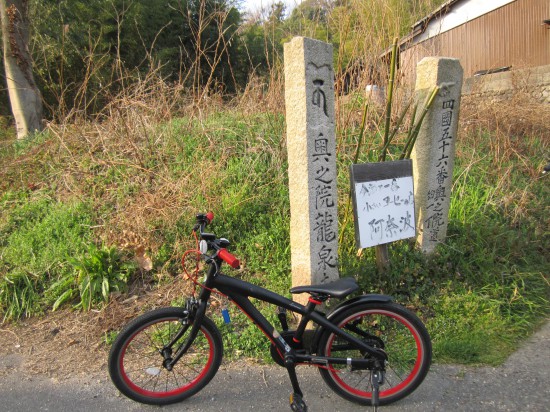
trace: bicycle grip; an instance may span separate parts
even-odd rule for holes
[[[236,269],[240,269],[240,261],[233,255],[225,249],[220,249],[218,253],[218,255],[221,259],[232,267]]]
[[[214,218],[214,216],[213,212],[207,212],[205,216],[207,220],[207,223],[210,224]]]

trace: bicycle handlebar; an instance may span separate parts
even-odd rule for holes
[[[197,214],[196,217],[196,224],[192,231],[195,231],[200,230],[201,235],[202,234],[206,226],[211,223],[214,218],[214,216],[213,212],[209,212],[205,214]]]
[[[223,248],[218,251],[218,257],[219,257],[228,264],[235,269],[239,269],[240,267],[240,262],[238,258],[237,258],[229,252],[224,248]]]
[[[230,243],[225,239],[218,239],[214,234],[203,232],[207,225],[211,223],[214,218],[213,212],[209,212],[205,214],[198,214],[196,217],[197,222],[193,230],[199,232],[200,238],[201,240],[205,240],[210,248],[216,250],[216,255],[214,255],[236,269],[240,269],[240,261],[225,248]]]
[[[214,216],[213,212],[207,212],[205,216],[208,222],[208,224],[211,223],[214,218]]]

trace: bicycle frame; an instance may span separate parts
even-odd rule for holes
[[[308,311],[305,306],[265,289],[241,280],[218,274],[215,279],[216,288],[230,298],[262,331],[283,354],[290,353],[292,349],[277,330],[248,299],[255,298],[297,313],[303,316],[305,321],[311,321],[343,338],[356,347],[381,360],[385,359],[385,354],[342,330],[328,320],[318,311]],[[329,357],[321,357],[309,355],[296,355],[296,363],[307,362],[315,364],[333,364],[350,363],[352,367],[363,368],[372,366],[372,360],[351,360]],[[295,338],[301,342],[301,334]]]
[[[196,335],[201,321],[205,315],[207,303],[211,294],[211,290],[215,288],[235,303],[268,338],[277,348],[283,357],[292,356],[294,363],[307,363],[320,366],[325,366],[331,364],[346,364],[356,369],[364,369],[373,368],[375,363],[384,362],[387,358],[384,351],[374,348],[339,328],[329,320],[321,313],[313,309],[313,305],[306,306],[263,288],[244,281],[221,274],[217,270],[218,265],[212,264],[209,269],[205,284],[200,295],[199,307],[195,316],[195,325],[190,338],[184,348],[180,348],[172,363],[177,362],[180,353],[184,353]],[[310,320],[329,331],[344,339],[356,348],[369,354],[374,358],[368,359],[359,359],[328,357],[324,357],[307,354],[299,354],[290,346],[276,329],[251,302],[250,298],[258,299],[302,315],[301,324],[305,325]],[[301,342],[303,332],[303,328],[298,327],[296,339]]]
[[[240,269],[240,261],[227,250],[230,242],[204,230],[212,220],[213,213],[196,215],[197,222],[193,230],[198,248],[186,251],[182,257],[183,271],[195,286],[193,296],[187,299],[184,307],[171,307],[159,308],[144,314],[129,323],[116,338],[109,354],[109,372],[114,384],[122,393],[139,402],[160,405],[178,402],[195,394],[211,381],[222,363],[223,341],[220,331],[207,313],[212,293],[218,293],[234,303],[270,339],[269,352],[276,363],[286,369],[291,383],[290,407],[295,412],[307,412],[296,370],[297,365],[316,366],[329,388],[344,398],[362,405],[371,405],[375,407],[401,399],[415,390],[428,373],[431,357],[431,344],[429,334],[419,317],[394,301],[389,295],[365,294],[349,299],[345,299],[360,288],[354,278],[342,278],[326,284],[296,286],[289,290],[293,294],[308,293],[308,302],[303,304],[259,286],[221,273],[223,263],[235,269]],[[278,321],[270,321],[271,317],[260,312],[256,300],[277,308]],[[287,315],[289,311],[301,317],[296,327],[288,328]],[[342,300],[327,312],[319,306],[330,298]],[[206,263],[206,277],[200,281],[201,260]],[[310,322],[316,324],[315,329],[305,329]],[[223,308],[224,320],[228,320]]]

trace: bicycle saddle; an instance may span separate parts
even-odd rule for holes
[[[354,279],[350,277],[346,277],[329,283],[316,285],[299,286],[289,289],[292,294],[308,293],[315,294],[323,294],[340,299],[345,297],[358,289],[359,287]]]

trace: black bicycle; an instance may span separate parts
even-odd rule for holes
[[[184,307],[167,307],[153,310],[138,317],[125,326],[113,343],[109,356],[109,373],[114,384],[124,395],[136,401],[148,404],[161,405],[179,402],[197,393],[214,377],[221,363],[223,352],[222,338],[214,322],[207,317],[206,313],[212,293],[221,293],[238,306],[271,341],[271,354],[275,362],[287,369],[293,389],[290,399],[291,409],[297,411],[307,411],[295,370],[296,365],[310,365],[318,368],[322,377],[331,389],[344,398],[363,405],[385,405],[406,397],[420,385],[428,372],[431,361],[431,342],[426,328],[418,317],[385,295],[369,294],[345,300],[325,314],[319,306],[330,298],[343,299],[358,290],[358,286],[353,278],[343,278],[327,284],[294,287],[290,291],[294,294],[308,293],[310,297],[305,306],[256,285],[222,274],[220,270],[223,262],[239,269],[240,261],[227,251],[229,241],[204,231],[213,218],[213,213],[198,215],[194,230],[199,249],[186,253],[205,260],[209,267],[202,284],[197,279],[198,268],[190,278],[201,288],[198,298],[189,298]],[[278,306],[279,332],[251,302],[250,297]],[[289,330],[286,314],[288,310],[300,315],[301,319],[295,330]],[[311,320],[316,325],[315,329],[305,327]]]

